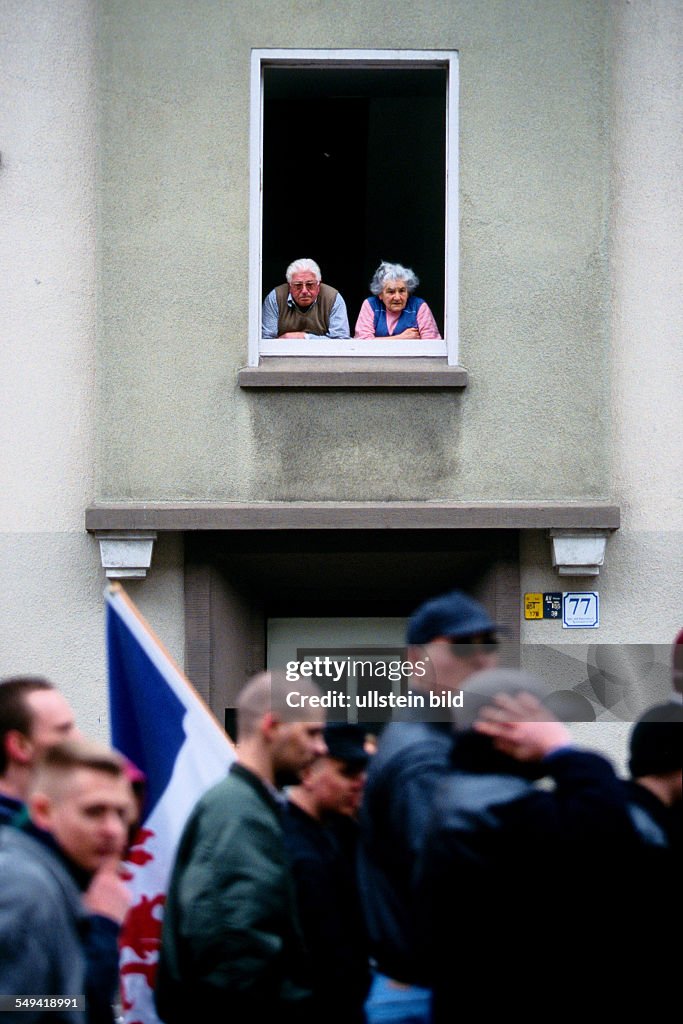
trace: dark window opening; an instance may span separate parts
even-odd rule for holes
[[[351,333],[375,268],[382,259],[410,266],[421,280],[417,293],[428,302],[444,334],[446,163],[446,111],[447,73],[446,68],[318,68],[264,67],[262,295],[284,281],[285,269],[294,258],[309,257],[319,262],[324,280],[340,290],[347,304]]]

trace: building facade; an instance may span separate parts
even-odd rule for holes
[[[557,676],[558,686],[582,698],[610,644],[621,650],[630,675],[660,683],[681,617],[683,570],[681,522],[681,53],[683,5],[677,0],[393,4],[323,3],[265,3],[6,0],[3,6],[7,136],[0,145],[5,242],[2,432],[5,456],[1,511],[2,627],[0,673],[43,672],[62,685],[92,732],[107,729],[102,603],[104,569],[118,577],[220,718],[247,676],[266,663],[270,631],[318,620],[366,623],[356,642],[367,642],[375,620],[400,622],[425,596],[459,585],[481,596],[519,644],[522,664]],[[442,350],[364,353],[356,346],[306,351],[260,346],[259,301],[299,256],[312,256],[347,298],[352,327],[372,269],[383,257],[415,266],[445,337]],[[526,594],[567,592],[599,594],[598,629],[564,629],[561,619],[526,619]],[[605,746],[627,712],[595,698]]]

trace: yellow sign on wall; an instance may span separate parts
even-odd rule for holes
[[[526,593],[524,596],[524,615],[525,619],[543,619],[543,593]]]

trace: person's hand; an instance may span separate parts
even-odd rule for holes
[[[491,738],[496,749],[520,761],[538,761],[553,751],[572,744],[572,737],[565,725],[559,721],[530,693],[498,694],[491,703],[481,709],[473,726],[475,730]]]
[[[305,339],[305,332],[287,332],[279,336],[279,338],[284,339]]]
[[[132,896],[119,874],[120,860],[114,856],[98,869],[84,895],[84,902],[87,908],[91,913],[101,915],[122,924],[125,917],[132,904]]]
[[[420,333],[418,329],[411,327],[412,328],[407,328],[402,332],[398,334],[391,336],[395,338],[400,338],[412,340],[418,340],[420,337]]]

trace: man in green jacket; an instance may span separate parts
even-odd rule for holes
[[[284,1024],[306,1021],[310,1002],[309,967],[297,920],[293,887],[285,852],[277,787],[298,780],[298,773],[327,752],[323,737],[324,715],[318,708],[307,712],[308,721],[292,721],[286,700],[290,685],[266,672],[253,678],[240,693],[237,705],[237,757],[226,779],[207,792],[194,809],[180,841],[165,910],[155,997],[158,1015],[169,1024],[183,1024],[188,1020],[244,1022],[262,1019]],[[297,691],[318,694],[313,684],[297,682]]]

